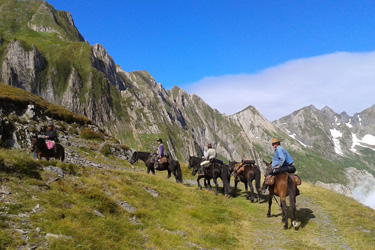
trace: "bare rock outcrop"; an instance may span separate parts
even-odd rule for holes
[[[33,93],[38,92],[38,77],[40,73],[46,66],[46,61],[38,50],[33,46],[30,48],[24,48],[24,43],[19,40],[10,43],[7,48],[7,52],[3,61],[1,71],[1,77],[3,82],[9,85],[21,88]]]

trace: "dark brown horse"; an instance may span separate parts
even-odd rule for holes
[[[259,201],[261,189],[260,184],[261,186],[261,174],[260,170],[258,166],[254,164],[246,163],[242,165],[238,162],[231,162],[230,160],[229,164],[229,168],[231,173],[234,177],[234,179],[235,185],[233,194],[236,196],[236,191],[238,183],[239,182],[243,182],[245,186],[246,194],[246,199],[250,199],[251,202],[254,202],[254,197],[255,195],[253,186],[253,182],[255,179],[255,184],[257,193],[256,197],[256,201]],[[239,170],[243,165],[244,169],[241,173],[239,173]],[[250,188],[250,196],[248,193],[248,185]]]
[[[163,164],[160,164],[158,168],[156,170],[161,171],[167,170],[168,172],[168,177],[166,178],[170,178],[172,173],[174,175],[177,183],[183,183],[183,180],[181,168],[179,162],[175,160],[170,157],[167,157],[167,163]],[[135,151],[132,155],[130,161],[131,165],[132,164],[136,163],[139,159],[142,160],[145,164],[147,168],[147,171],[148,175],[151,171],[155,176],[155,168],[154,169],[155,162],[155,158],[156,154],[152,154],[148,152],[139,152]]]
[[[59,159],[64,162],[65,156],[65,152],[64,147],[57,143],[55,144],[54,148],[50,149],[47,148],[46,142],[44,138],[33,137],[31,140],[31,151],[36,153],[39,160],[43,157],[45,157],[47,161],[51,158]]]
[[[216,188],[215,191],[216,196],[218,193],[218,184],[217,179],[219,178],[222,180],[223,184],[223,189],[225,196],[229,196],[231,192],[230,181],[229,183],[230,177],[229,166],[224,164],[215,163],[211,163],[211,165],[204,170],[204,175],[198,175],[197,180],[198,186],[200,189],[202,188],[200,184],[200,179],[204,178],[209,182],[210,179],[213,179]],[[188,167],[189,169],[193,169],[192,171],[192,175],[195,176],[198,172],[200,168],[204,167],[200,165],[203,160],[203,159],[199,157],[189,156],[189,163]],[[206,182],[205,185],[206,187]]]
[[[298,225],[295,217],[296,209],[296,196],[298,191],[297,186],[291,174],[286,172],[279,173],[281,174],[276,175],[274,180],[274,184],[269,186],[269,207],[267,217],[271,217],[271,211],[272,199],[274,195],[280,197],[280,204],[282,211],[282,222],[284,222],[284,229],[288,229],[288,215],[286,201],[286,197],[289,196],[290,200],[290,207],[292,216],[291,220],[294,227]],[[267,173],[271,172],[271,163],[264,161],[267,166]],[[263,183],[263,191],[267,190],[266,189],[266,185],[267,184]]]

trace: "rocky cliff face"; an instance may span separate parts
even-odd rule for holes
[[[21,88],[33,93],[37,93],[41,83],[40,78],[41,71],[46,67],[46,61],[38,50],[35,46],[31,46],[31,48],[26,49],[25,46],[28,46],[23,42],[18,40],[10,43],[7,48],[7,52],[4,59],[2,63],[1,72],[1,78],[6,84]]]
[[[37,10],[32,16],[30,20],[27,24],[30,29],[39,32],[56,33],[60,39],[66,40],[80,41],[84,41],[84,39],[75,26],[73,19],[69,12],[56,11],[53,6],[44,1],[41,1],[39,6]],[[68,34],[68,40],[66,37]]]

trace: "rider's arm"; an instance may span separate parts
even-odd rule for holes
[[[286,158],[285,159],[285,155],[281,147],[278,147],[276,150],[278,155],[279,161],[278,165],[279,167],[283,166]]]

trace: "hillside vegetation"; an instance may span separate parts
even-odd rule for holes
[[[281,211],[273,201],[272,218],[266,217],[268,207],[267,196],[262,197],[265,201],[261,203],[251,203],[245,199],[244,189],[241,185],[236,198],[227,199],[221,194],[215,196],[212,190],[198,190],[195,179],[187,168],[186,163],[181,163],[183,174],[184,184],[177,184],[173,178],[166,179],[167,173],[157,171],[156,175],[147,175],[144,164],[140,161],[132,167],[127,160],[129,147],[119,144],[117,140],[90,122],[85,117],[76,115],[57,105],[51,104],[20,89],[0,84],[0,111],[2,136],[9,135],[1,140],[10,139],[17,140],[20,149],[0,149],[0,249],[203,249],[358,249],[371,247],[375,239],[374,211],[349,198],[306,183],[301,186],[301,196],[297,197],[297,218],[300,227],[284,231],[281,221]],[[60,140],[66,151],[66,162],[38,160],[32,159],[28,137],[33,133],[41,133],[52,120],[58,129]],[[27,113],[32,103],[34,115]]]
[[[0,149],[0,169],[1,191],[0,210],[1,222],[0,245],[2,249],[19,249],[26,246],[42,249],[224,249],[367,249],[374,244],[375,237],[375,212],[351,199],[306,183],[301,184],[301,196],[297,197],[297,218],[300,223],[299,229],[282,230],[281,212],[276,203],[273,203],[272,218],[266,218],[268,203],[251,203],[245,199],[242,185],[239,197],[227,199],[221,193],[216,197],[212,191],[198,190],[187,169],[186,165],[182,164],[186,185],[177,184],[171,179],[166,179],[166,173],[159,172],[154,176],[145,174],[145,169],[141,163],[137,164],[134,169],[127,163],[122,162],[118,169],[101,169],[57,162],[34,161],[29,154],[13,150]],[[62,171],[52,171],[53,167]]]

